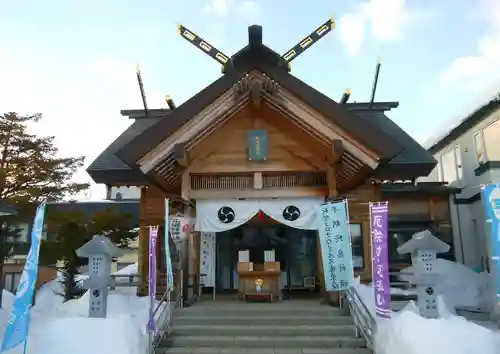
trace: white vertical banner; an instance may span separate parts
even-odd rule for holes
[[[201,276],[201,280],[204,287],[215,287],[216,249],[216,232],[201,232],[200,259],[200,274],[206,274],[203,276]]]
[[[167,289],[172,291],[174,287],[173,278],[173,274],[171,256],[170,252],[169,235],[169,200],[168,198],[164,200],[165,206],[165,211],[164,240],[165,253],[167,272]]]

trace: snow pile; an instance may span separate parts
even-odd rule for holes
[[[438,283],[435,287],[436,293],[442,295],[448,307],[452,308],[459,307],[463,307],[478,308],[489,313],[493,308],[493,282],[489,273],[477,273],[464,265],[442,259],[437,259],[434,268],[438,278]],[[413,268],[409,267],[400,272],[400,279],[413,283]]]
[[[446,318],[434,319],[426,319],[409,309],[405,309],[390,320],[379,324],[375,340],[376,354],[474,354],[478,353],[485,354],[498,354],[500,350],[500,334],[475,324],[460,317],[450,315]]]
[[[121,288],[110,292],[108,299],[107,318],[103,319],[94,319],[88,318],[89,294],[88,292],[80,299],[62,303],[59,296],[54,293],[54,286],[58,284],[56,280],[45,285],[40,297],[36,296],[38,303],[31,311],[30,333],[28,341],[28,354],[86,354],[90,352],[94,354],[129,354],[144,353],[147,348],[147,338],[146,327],[149,311],[149,297],[137,297],[135,288]],[[9,317],[14,297],[11,293],[4,291],[4,308],[0,312],[0,328],[2,336]],[[8,352],[11,354],[22,354],[22,345]]]
[[[2,293],[2,307],[0,310],[0,343],[2,338],[6,326],[14,300],[14,295],[10,292],[4,289]]]
[[[133,264],[132,264],[117,271],[111,274],[116,275],[134,275],[138,274],[138,264],[137,262]]]
[[[88,318],[89,295],[88,291],[81,299],[69,301],[59,306],[53,307],[49,313],[47,308],[37,312],[33,307],[32,316],[33,320],[28,345],[28,354],[65,354],[69,352],[76,354],[86,354],[90,351],[94,354],[134,354],[140,352],[144,352],[147,347],[147,335],[145,328],[148,317],[149,302],[147,297],[140,297],[119,290],[110,292],[108,299],[107,318],[103,319],[94,319]],[[80,345],[82,338],[89,339],[89,346]]]
[[[453,306],[491,307],[492,301],[492,280],[488,274],[478,274],[459,264],[443,260],[438,260],[436,268],[440,282],[437,286],[439,319],[427,319],[420,316],[416,304],[412,301],[400,312],[393,312],[390,320],[377,319],[377,332],[375,336],[375,348],[377,354],[399,354],[403,353],[412,354],[500,354],[500,333],[476,324],[454,314]],[[358,279],[353,285],[367,308],[375,318],[373,286],[360,284]],[[404,275],[404,272],[412,272],[411,268],[402,271],[404,280],[411,280],[411,275]],[[391,293],[409,294],[408,292],[398,289],[391,289]]]

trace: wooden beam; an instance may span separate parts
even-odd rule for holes
[[[184,143],[178,143],[173,146],[172,156],[175,161],[181,166],[185,168],[189,165],[189,160],[186,148],[186,144]]]
[[[331,166],[327,166],[326,175],[327,173],[328,193],[328,197],[334,197],[338,195],[337,184],[336,172],[336,168],[330,165]],[[335,166],[339,168],[340,165]]]
[[[302,187],[300,188],[284,188],[260,189],[234,189],[228,190],[214,189],[206,190],[208,189],[192,190],[189,191],[189,199],[217,199],[224,198],[228,199],[243,198],[266,198],[289,197],[303,197],[326,196],[328,192],[328,189],[324,187]]]
[[[364,183],[370,176],[374,171],[374,170],[367,166],[363,166],[350,180],[345,182],[340,185],[341,189],[341,192],[346,192],[355,188]]]
[[[345,151],[344,145],[341,139],[333,139],[332,142],[332,160],[329,162],[333,165],[338,164],[340,161]]]
[[[325,136],[335,139],[345,137],[344,142],[348,150],[352,152],[357,157],[367,165],[373,168],[377,167],[379,163],[378,156],[375,152],[370,150],[354,139],[346,132],[328,120],[312,108],[290,93],[285,90],[281,89],[278,94],[278,99],[275,100],[278,104],[296,116],[299,117],[308,125]]]
[[[263,176],[262,172],[254,172],[253,176],[254,188],[255,189],[263,189]]]
[[[260,108],[261,104],[262,90],[262,83],[258,80],[252,80],[252,81],[250,85],[250,99],[254,107],[259,108]]]
[[[288,136],[295,141],[298,142],[310,151],[316,151],[319,159],[325,161],[327,156],[328,147],[318,140],[316,137],[309,134],[298,126],[290,121],[290,119],[270,105],[264,104],[262,107],[262,113],[266,118],[267,123],[271,125]]]

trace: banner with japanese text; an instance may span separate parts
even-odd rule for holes
[[[150,303],[148,327],[148,331],[155,331],[155,326],[154,313],[156,301],[155,300],[156,296],[157,274],[156,270],[157,266],[156,257],[156,250],[158,231],[158,226],[149,226],[149,263],[148,286]]]
[[[5,331],[0,352],[3,352],[13,348],[24,342],[25,348],[24,352],[26,352],[26,342],[28,338],[29,328],[29,310],[32,304],[37,279],[38,269],[39,253],[44,224],[44,220],[46,205],[45,201],[38,206],[35,214],[31,236],[31,245],[19,283],[15,296],[12,308]]]
[[[337,202],[333,202],[325,203],[317,208],[319,224],[318,229],[320,239],[321,253],[325,279],[325,291],[340,291],[347,290],[352,283],[354,277],[351,244],[348,219],[347,200]]]
[[[495,289],[495,302],[500,302],[500,184],[489,184],[491,185],[482,186],[481,190],[482,196],[482,200],[486,221],[486,227],[490,232],[489,236],[490,242],[489,241],[490,255],[490,267]]]
[[[390,291],[389,272],[388,249],[388,202],[369,202],[371,238],[372,262],[372,276],[374,291],[376,315],[383,318],[390,318],[392,310]]]
[[[173,290],[174,285],[173,278],[172,262],[171,259],[170,249],[169,236],[170,238],[169,231],[169,199],[165,199],[165,208],[164,241],[166,263],[167,273],[167,290]]]

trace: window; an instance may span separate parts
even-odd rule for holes
[[[492,123],[484,128],[483,131],[484,147],[486,154],[488,160],[500,161],[500,146],[499,142],[500,132],[500,120],[497,120]]]
[[[443,180],[442,165],[440,161],[440,158],[436,167],[438,176],[438,181],[440,182],[444,181]]]
[[[360,223],[350,223],[350,231],[352,247],[353,259],[353,264],[354,268],[364,268],[364,254],[363,239],[362,228]]]
[[[20,281],[22,273],[18,272],[20,273],[6,273],[5,272],[3,282],[4,280],[4,289],[5,289],[15,294],[16,291]]]
[[[457,168],[455,156],[455,149],[452,149],[454,150],[448,152],[442,156],[441,161],[442,165],[442,169],[443,181],[448,183],[452,183],[456,181],[457,181]]]
[[[454,148],[454,154],[456,169],[458,181],[463,179],[463,172],[461,154],[460,147],[459,145]]]
[[[484,141],[482,132],[479,132],[474,135],[474,141],[476,156],[479,165],[485,163],[487,160],[484,145]]]
[[[438,257],[452,261],[455,261],[454,254],[453,235],[451,230],[434,229],[432,226],[432,222],[429,221],[425,222],[389,222],[388,238],[389,256],[389,260],[390,266],[397,268],[397,265],[402,263],[407,264],[411,264],[411,255],[407,254],[401,255],[397,252],[397,248],[401,246],[412,238],[413,234],[424,230],[428,230],[435,236],[442,241],[450,245],[450,250],[446,253],[439,254]]]

